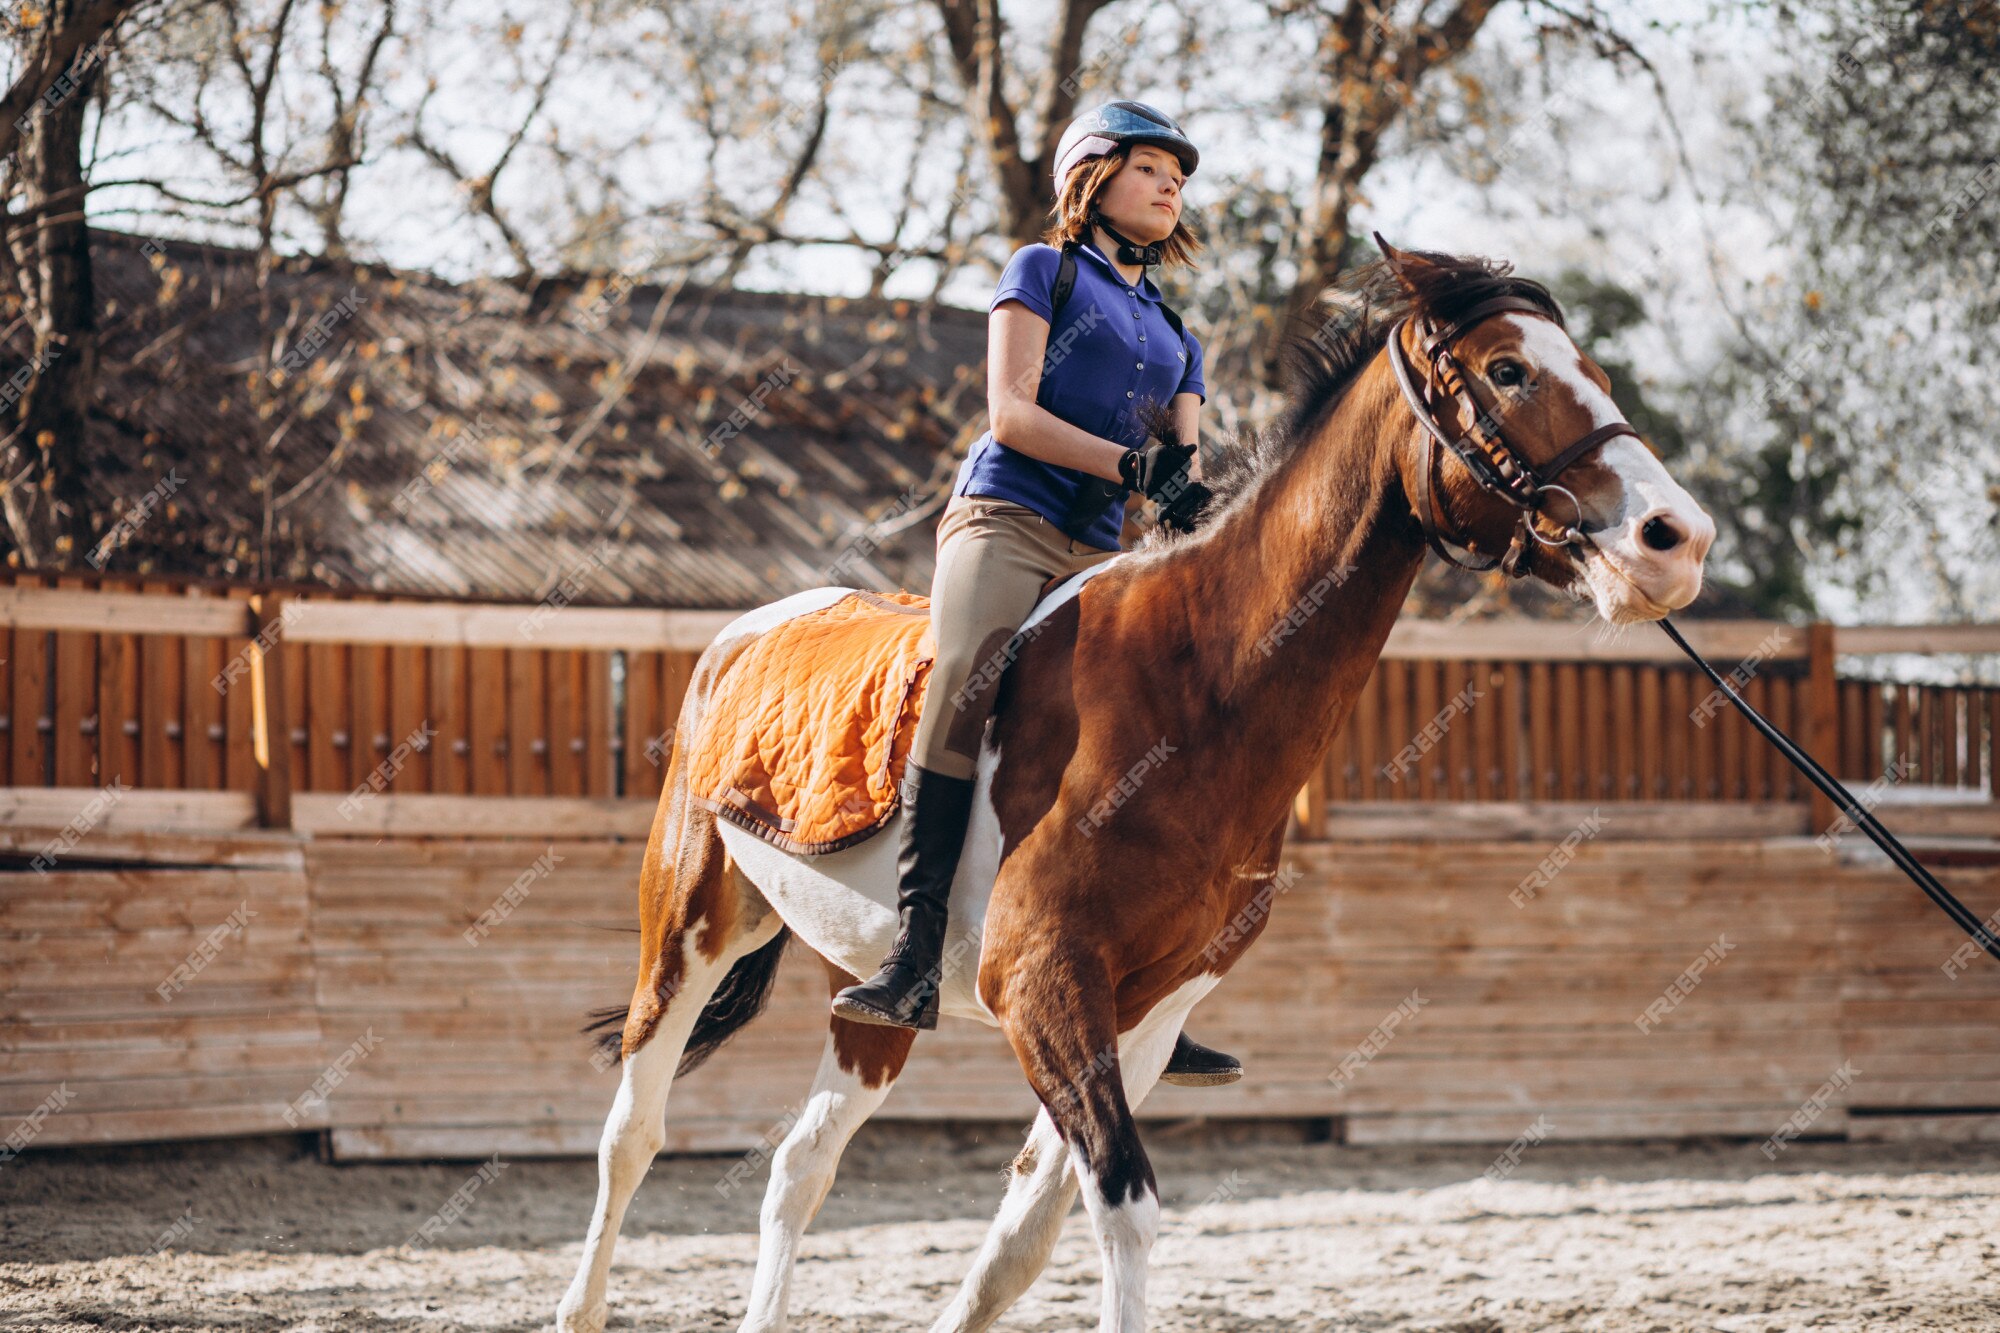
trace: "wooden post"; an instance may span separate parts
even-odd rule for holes
[[[253,713],[253,752],[258,820],[260,827],[282,829],[291,828],[291,741],[284,672],[285,653],[280,641],[283,630],[284,594],[262,593],[251,597],[252,639],[249,648]]]
[[[1326,836],[1327,808],[1327,787],[1326,772],[1328,757],[1323,755],[1314,768],[1308,781],[1295,796],[1292,825],[1288,830],[1288,837],[1309,841],[1323,840]]]
[[[1826,622],[1813,622],[1807,628],[1807,656],[1808,670],[1804,713],[1806,725],[1803,743],[1806,751],[1831,773],[1840,773],[1838,691],[1835,664],[1835,628]],[[1815,787],[1811,791],[1810,833],[1817,835],[1830,829],[1840,813],[1833,801]]]

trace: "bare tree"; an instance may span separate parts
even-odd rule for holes
[[[84,504],[82,446],[96,376],[97,328],[85,204],[90,187],[83,164],[86,112],[101,83],[101,71],[116,28],[140,0],[54,0],[45,5],[19,9],[1,24],[16,53],[16,74],[0,105],[0,236],[0,262],[21,323],[30,332],[31,360],[25,369],[10,370],[4,382],[8,414],[0,441],[0,507],[21,559],[32,564],[79,551],[90,528]],[[12,329],[0,345],[15,345]]]

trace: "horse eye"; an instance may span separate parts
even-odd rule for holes
[[[1504,387],[1512,387],[1522,384],[1527,378],[1525,369],[1519,362],[1511,360],[1500,360],[1488,368],[1487,375],[1495,384]]]

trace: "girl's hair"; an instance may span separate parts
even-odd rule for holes
[[[1089,218],[1107,184],[1125,164],[1134,145],[1125,144],[1102,156],[1087,160],[1071,171],[1065,187],[1051,210],[1052,221],[1043,234],[1043,242],[1059,248],[1069,241],[1089,240]],[[1161,241],[1163,266],[1178,264],[1192,265],[1194,256],[1202,247],[1201,239],[1187,226],[1184,210],[1170,235]]]

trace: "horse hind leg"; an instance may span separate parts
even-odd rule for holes
[[[859,1024],[835,1016],[811,1091],[798,1109],[795,1121],[771,1161],[771,1175],[761,1211],[759,1252],[750,1303],[738,1333],[776,1333],[785,1326],[796,1263],[803,1235],[831,1188],[841,1155],[854,1133],[886,1100],[912,1048],[916,1031]],[[748,1158],[734,1166],[718,1189],[726,1190],[752,1167]],[[856,978],[829,964],[832,991],[855,983]]]
[[[622,1079],[599,1145],[599,1187],[577,1275],[557,1308],[558,1333],[600,1333],[607,1317],[606,1284],[616,1237],[633,1194],[665,1140],[664,1109],[674,1076],[689,1071],[759,1012],[774,980],[785,935],[782,923],[754,887],[729,864],[712,814],[688,803],[678,744],[647,850],[640,882],[641,966],[617,1043],[623,1058]],[[692,701],[682,711],[682,726],[688,722]]]

